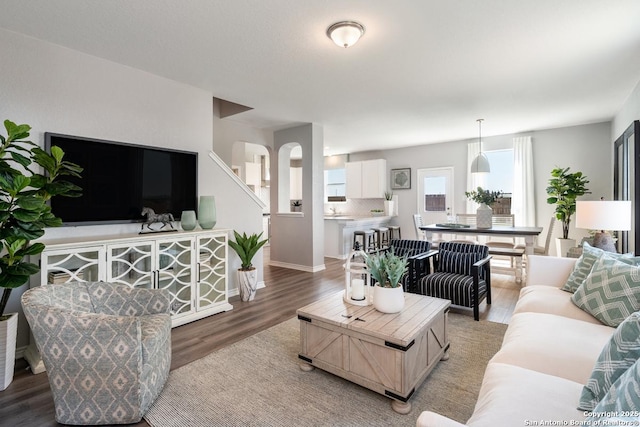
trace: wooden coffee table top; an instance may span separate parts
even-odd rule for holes
[[[297,316],[320,321],[384,340],[402,346],[408,346],[425,326],[450,306],[450,301],[411,293],[405,293],[405,306],[401,312],[393,314],[387,314],[379,312],[372,306],[357,306],[346,303],[343,299],[343,290],[329,296],[297,310]]]

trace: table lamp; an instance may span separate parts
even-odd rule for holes
[[[576,228],[591,229],[597,231],[594,237],[593,246],[609,252],[617,252],[612,236],[606,230],[617,231],[625,231],[631,229],[631,201],[622,201],[618,200],[614,201],[598,200],[600,201],[576,201]]]

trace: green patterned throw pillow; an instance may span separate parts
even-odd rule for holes
[[[574,293],[586,279],[592,271],[595,264],[602,256],[607,256],[616,259],[633,260],[632,263],[636,264],[640,264],[640,259],[632,258],[632,254],[619,254],[611,252],[606,252],[601,249],[591,246],[588,242],[583,242],[583,251],[581,256],[576,262],[575,266],[566,283],[561,289],[568,292]]]
[[[599,425],[621,426],[624,425],[638,425],[639,418],[637,414],[640,409],[640,369],[640,359],[629,368],[618,379],[610,388],[607,393],[594,409],[593,413],[595,416],[588,419],[589,423],[584,425],[597,425],[593,422],[599,419]],[[600,415],[611,415],[606,418],[607,424],[603,423],[605,420]]]
[[[615,381],[631,367],[640,357],[640,312],[635,312],[628,317],[619,325],[609,341],[605,346],[596,362],[590,378],[584,387],[579,402],[578,409],[592,411],[609,390]]]
[[[623,262],[606,256],[601,256],[595,264],[591,273],[571,297],[573,303],[605,324],[612,327],[616,327],[632,313],[640,309],[640,267]]]

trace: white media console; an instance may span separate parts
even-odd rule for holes
[[[125,284],[132,287],[155,289],[167,289],[171,295],[172,328],[180,325],[234,308],[228,301],[229,280],[228,275],[228,240],[230,229],[213,229],[184,232],[121,235],[114,237],[75,239],[64,239],[44,242],[47,246],[40,256],[41,273],[38,279],[33,276],[31,286],[49,285],[77,281],[104,281]],[[44,368],[32,338],[32,343],[24,353],[34,373],[44,372]]]

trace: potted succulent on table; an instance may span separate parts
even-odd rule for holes
[[[502,191],[494,191],[486,190],[481,187],[477,187],[477,189],[469,192],[465,192],[465,196],[479,205],[476,212],[476,228],[485,228],[487,229],[492,227],[492,220],[493,212],[491,207],[498,199],[502,197]]]
[[[255,296],[257,288],[257,271],[252,264],[252,260],[260,248],[268,242],[269,239],[259,240],[263,233],[247,235],[246,233],[240,234],[234,230],[235,241],[229,241],[229,244],[239,256],[241,261],[241,267],[238,271],[239,290],[242,301],[252,301]]]
[[[404,306],[404,293],[400,281],[407,269],[408,261],[406,257],[398,256],[392,251],[388,251],[366,256],[365,262],[371,275],[376,282],[374,289],[373,300],[374,307],[379,311],[385,313],[396,313],[401,311]]]
[[[0,366],[0,390],[4,390],[12,381],[14,368],[17,324],[17,313],[4,314],[12,290],[26,284],[31,275],[39,273],[39,266],[29,262],[28,257],[40,254],[46,246],[41,243],[31,243],[31,241],[43,236],[45,227],[54,227],[62,225],[61,219],[53,215],[46,201],[55,196],[77,197],[81,195],[79,187],[60,178],[66,175],[79,177],[83,169],[77,165],[64,160],[64,152],[58,147],[52,146],[49,154],[32,142],[25,139],[29,136],[30,126],[25,124],[18,125],[8,120],[4,120],[7,137],[0,136],[0,286],[3,290],[0,300],[0,361],[4,360],[4,366]],[[42,175],[40,169],[47,173]]]
[[[576,201],[577,197],[590,193],[585,185],[589,182],[582,172],[569,173],[570,167],[565,168],[555,168],[551,171],[551,175],[546,190],[548,196],[547,203],[555,205],[555,216],[562,224],[562,238],[556,238],[556,245],[558,256],[565,256],[570,248],[576,246],[576,240],[568,238],[569,229],[572,215],[576,213]]]

